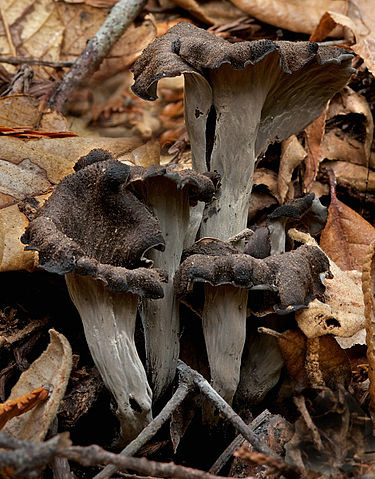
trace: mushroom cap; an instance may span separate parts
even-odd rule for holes
[[[283,217],[287,218],[300,219],[312,206],[315,195],[313,192],[300,198],[291,199],[284,204],[276,208],[269,214],[268,214],[267,218],[271,220],[277,219]]]
[[[163,293],[160,281],[166,278],[161,272],[139,267],[151,263],[144,258],[144,253],[151,248],[164,249],[164,241],[157,220],[143,203],[128,188],[131,171],[130,167],[112,159],[101,160],[109,157],[101,152],[81,159],[76,164],[76,172],[62,180],[46,203],[39,211],[20,240],[28,245],[25,249],[39,251],[39,266],[48,271],[63,274],[74,271],[83,275],[89,275],[104,282],[111,291],[128,292],[154,298],[162,297]]]
[[[273,304],[264,304],[261,309],[268,312],[271,305],[278,314],[285,314],[307,306],[314,298],[322,298],[325,288],[320,276],[329,270],[329,262],[326,256],[319,248],[305,245],[301,246],[295,250],[263,259],[257,259],[245,254],[233,253],[233,247],[223,242],[206,239],[199,249],[199,243],[193,246],[194,253],[183,261],[176,273],[174,283],[177,297],[200,315],[204,304],[204,298],[194,290],[194,284],[199,283],[207,283],[216,286],[228,284],[253,291],[264,291],[273,293],[264,297]]]

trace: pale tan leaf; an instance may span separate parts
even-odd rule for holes
[[[363,337],[359,339],[358,334],[363,336],[363,330],[365,323],[363,295],[362,293],[361,282],[358,277],[361,273],[350,271],[342,271],[329,256],[330,270],[332,277],[325,277],[324,282],[326,289],[324,295],[325,299],[324,303],[316,299],[310,303],[307,309],[302,309],[296,312],[296,319],[300,328],[307,337],[311,338],[318,337],[329,334],[336,336],[341,346],[345,348],[357,343],[363,344]],[[308,234],[293,229],[289,229],[288,234],[293,240],[314,246],[319,247],[315,240]],[[344,340],[349,337],[348,341]]]
[[[336,27],[340,27],[341,31],[341,36],[344,38],[348,45],[352,45],[356,43],[357,39],[357,30],[356,26],[352,20],[348,16],[332,11],[327,11],[323,15],[315,29],[312,33],[310,37],[310,41],[319,42],[325,39]]]
[[[259,186],[264,185],[274,197],[277,197],[278,189],[278,179],[277,174],[273,171],[266,168],[257,168],[254,173],[253,180],[254,185]]]
[[[233,4],[226,0],[211,0],[204,2],[196,0],[173,0],[174,3],[188,12],[194,17],[206,24],[211,25],[222,25],[233,21],[244,16],[244,11],[242,11]]]
[[[70,345],[67,339],[60,333],[52,329],[49,331],[50,337],[50,343],[48,347],[37,360],[35,360],[25,372],[20,377],[17,383],[12,389],[9,399],[10,401],[36,388],[41,384],[50,386],[50,395],[48,399],[23,415],[11,419],[5,426],[3,430],[18,439],[33,440],[42,441],[45,437],[50,426],[57,413],[60,402],[64,395],[68,382],[72,365],[72,353]]]
[[[336,13],[346,14],[347,10],[347,0],[311,0],[307,1],[295,0],[230,0],[240,9],[263,22],[293,31],[305,33],[311,33],[315,28],[323,14],[328,10]]]
[[[286,199],[290,199],[294,196],[291,191],[291,180],[293,172],[302,162],[306,156],[306,152],[295,135],[282,142],[282,146],[280,162],[277,181],[278,198],[281,205]]]
[[[348,188],[354,187],[356,189],[363,192],[371,191],[375,191],[375,172],[366,167],[344,161],[331,161],[324,164],[332,169],[336,177],[338,185]]]

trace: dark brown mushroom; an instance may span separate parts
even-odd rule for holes
[[[191,24],[180,23],[149,45],[135,64],[133,91],[142,98],[155,101],[158,79],[185,74],[185,119],[192,149],[193,169],[200,172],[217,171],[224,180],[219,195],[206,208],[200,232],[201,237],[210,236],[226,240],[245,228],[250,198],[255,160],[272,141],[285,139],[301,130],[320,115],[330,97],[345,85],[353,71],[351,64],[352,55],[343,49],[320,45],[310,42],[276,42],[269,40],[236,43],[232,44]]]
[[[271,309],[279,314],[286,314],[301,308],[305,308],[314,298],[322,297],[325,288],[320,276],[329,270],[329,260],[319,248],[304,245],[293,251],[263,259],[257,259],[245,254],[240,254],[231,246],[218,240],[202,239],[193,246],[185,255],[186,259],[182,263],[176,273],[174,282],[178,299],[186,304],[202,318],[203,328],[211,376],[212,386],[230,403],[239,383],[241,359],[246,333],[247,292],[271,291],[273,303],[262,305],[266,311]]]
[[[139,298],[160,298],[164,295],[161,281],[166,279],[164,273],[141,266],[150,266],[152,262],[143,255],[152,248],[164,249],[164,242],[158,222],[146,206],[130,191],[129,182],[133,172],[130,167],[112,159],[105,152],[95,151],[77,161],[75,173],[63,179],[27,229],[21,240],[28,250],[39,251],[39,266],[48,271],[65,275],[69,293],[82,318],[86,337],[91,353],[106,385],[116,399],[123,440],[128,441],[135,437],[151,418],[151,403],[152,395],[142,363],[138,355],[134,339],[136,317]]]

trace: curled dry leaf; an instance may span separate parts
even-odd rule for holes
[[[374,74],[375,68],[375,18],[372,0],[361,0],[360,2],[353,0],[349,4],[348,12],[338,12],[328,8],[312,33],[310,40],[315,41],[321,41],[329,35],[342,36],[353,51],[363,59],[370,72]]]
[[[47,400],[40,403],[30,411],[20,416],[15,417],[8,421],[3,430],[18,439],[25,439],[42,441],[57,413],[60,402],[64,395],[70,375],[72,364],[72,352],[68,340],[60,333],[52,329],[49,331],[50,337],[50,343],[48,347],[37,360],[34,361],[31,365],[20,377],[10,394],[9,400],[13,400],[27,393],[41,384],[46,384],[50,385],[50,394]]]
[[[294,197],[294,191],[291,180],[293,172],[302,162],[305,158],[307,154],[295,135],[294,135],[282,143],[282,147],[280,163],[277,180],[278,198],[281,205],[284,201]]]
[[[375,156],[371,157],[371,147],[373,139],[374,125],[371,109],[365,98],[347,87],[341,92],[334,97],[330,103],[327,115],[327,130],[323,138],[320,148],[321,157],[333,160],[342,160],[367,167],[375,168]]]
[[[344,386],[349,384],[351,376],[351,366],[347,355],[332,336],[323,336],[319,342],[319,368],[322,374],[324,381],[330,389],[335,389],[340,385]],[[289,330],[282,333],[278,339],[278,343],[289,374],[296,381],[298,385],[304,387],[308,386],[308,376],[306,370],[306,360],[307,338],[301,331],[295,330]]]
[[[347,162],[348,161],[330,161],[329,163],[325,163],[325,165],[332,169],[335,175],[338,185],[348,188],[354,188],[362,192],[375,191],[375,173],[373,170],[369,170],[367,167]]]
[[[40,386],[25,394],[12,400],[9,400],[4,403],[0,404],[0,429],[2,429],[7,422],[14,417],[21,415],[27,412],[48,398],[51,391],[49,386]]]
[[[323,158],[320,146],[324,136],[327,111],[328,105],[319,117],[307,127],[305,129],[306,147],[307,155],[305,159],[305,172],[303,181],[306,192],[310,192],[311,187],[313,182],[316,178],[319,169],[319,165]]]
[[[345,14],[347,9],[347,2],[344,0],[312,0],[308,2],[302,2],[299,0],[231,0],[235,5],[245,12],[263,22],[293,31],[304,33],[311,33],[319,21],[321,17],[327,10],[340,13]]]
[[[342,202],[337,199],[333,185],[331,185],[331,202],[328,211],[328,217],[326,225],[321,234],[320,246],[331,259],[343,270],[361,270],[363,258],[366,253],[368,246],[375,238],[375,228],[360,215]]]
[[[342,271],[329,257],[330,268],[333,278],[326,277],[324,281],[326,288],[324,295],[325,299],[324,303],[316,299],[310,303],[307,309],[296,312],[296,319],[300,328],[308,338],[318,337],[326,334],[330,334],[340,337],[338,340],[343,347],[347,348],[358,342],[363,344],[362,338],[357,338],[351,342],[341,343],[340,338],[351,338],[359,332],[363,330],[365,323],[363,297],[360,285],[348,271]],[[316,242],[310,235],[291,229],[288,233],[290,237],[296,241],[312,245],[318,246]]]

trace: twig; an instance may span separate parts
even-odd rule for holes
[[[74,479],[77,477],[71,472],[68,460],[65,458],[54,457],[54,458],[51,465],[53,473],[53,479]]]
[[[237,431],[241,433],[256,450],[268,456],[281,460],[280,456],[267,446],[262,443],[253,432],[251,429],[221,396],[217,393],[203,376],[185,364],[185,363],[179,359],[177,369],[181,378],[187,377],[191,379],[201,392],[229,421],[233,425]]]
[[[74,64],[71,70],[65,76],[63,80],[49,101],[49,107],[54,110],[62,111],[67,100],[73,89],[79,86],[95,72],[98,68],[115,43],[121,36],[129,25],[138,15],[146,4],[146,0],[119,0],[114,6],[107,18],[94,37],[89,40],[85,48]]]
[[[239,451],[235,452],[235,456],[240,457],[242,460],[251,465],[256,464],[261,465],[265,465],[271,468],[271,470],[278,472],[278,476],[283,476],[289,479],[301,479],[301,477],[305,477],[305,471],[303,471],[299,468],[288,464],[272,457],[267,456],[261,453],[256,453],[250,450],[244,446],[242,446]]]
[[[313,436],[313,441],[316,447],[319,451],[323,451],[323,446],[320,435],[318,429],[314,423],[307,409],[305,400],[303,396],[295,396],[294,401],[306,425],[311,432]]]
[[[375,346],[374,337],[375,333],[374,329],[375,317],[374,319],[375,312],[373,284],[373,275],[375,251],[375,241],[370,244],[370,246],[364,259],[362,271],[362,289],[364,297],[366,338],[367,350],[367,357],[369,364],[368,376],[369,378],[369,394],[370,400],[369,409],[373,423],[373,429],[375,426]]]
[[[222,453],[211,467],[208,472],[214,474],[218,474],[228,461],[232,457],[234,452],[244,443],[246,439],[241,435],[238,435]],[[262,425],[266,421],[271,417],[271,413],[267,410],[265,410],[254,419],[248,426],[254,431]]]
[[[173,413],[186,397],[192,389],[192,383],[185,380],[182,380],[174,394],[156,418],[129,444],[120,453],[121,456],[132,456],[146,443],[154,436],[165,422],[170,418]],[[104,468],[100,473],[96,475],[93,479],[108,479],[117,470],[116,466],[110,465]]]
[[[145,475],[156,477],[183,479],[218,479],[218,477],[200,470],[176,465],[173,463],[162,463],[148,460],[145,458],[136,458],[128,456],[118,455],[108,452],[95,445],[85,447],[71,447],[58,454],[70,460],[75,461],[84,466],[89,467],[96,466],[100,464],[111,464],[115,465],[117,469],[129,469]]]
[[[13,56],[0,55],[0,63],[3,63],[15,65],[20,65],[24,64],[37,65],[45,66],[55,68],[70,67],[75,63],[72,61],[61,61],[43,60],[35,57],[31,57]]]
[[[227,242],[233,244],[237,243],[242,240],[244,239],[247,240],[254,234],[254,231],[248,228],[246,228],[234,236],[233,236],[228,239]]]
[[[17,55],[15,46],[14,45],[10,31],[9,26],[6,20],[5,14],[0,4],[0,12],[1,20],[3,24],[7,39],[9,46],[11,52],[13,56]]]

